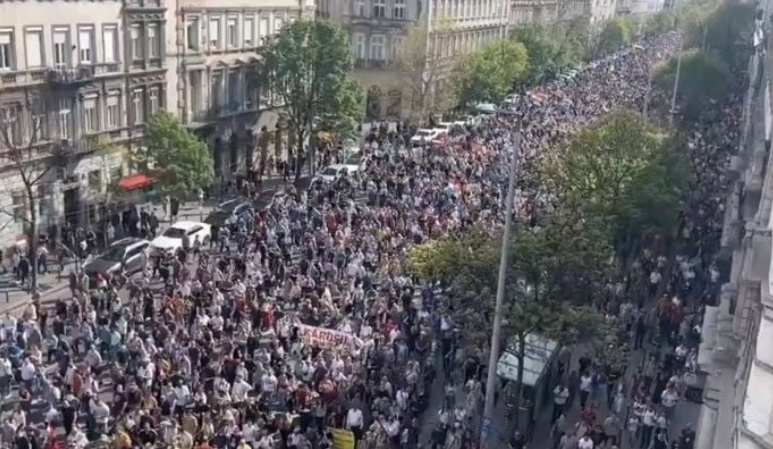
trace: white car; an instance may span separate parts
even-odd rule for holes
[[[353,165],[335,164],[327,167],[323,170],[317,174],[316,179],[322,180],[328,182],[332,182],[344,175],[351,174],[356,172],[360,169],[359,165]]]
[[[412,146],[414,147],[429,143],[433,140],[439,137],[442,133],[442,129],[418,129],[414,135],[410,140]]]
[[[203,246],[210,243],[211,235],[211,226],[205,223],[188,221],[178,221],[165,230],[162,234],[151,241],[151,246],[154,252],[173,252],[183,247],[183,239],[187,234],[192,248],[197,236]]]

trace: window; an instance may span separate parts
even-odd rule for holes
[[[48,129],[47,117],[45,112],[40,111],[32,114],[31,122],[30,137],[30,142],[33,143],[48,140],[49,136]]]
[[[366,57],[365,39],[365,35],[361,33],[354,33],[352,37],[352,51],[356,59],[365,59]]]
[[[139,24],[131,25],[130,35],[131,39],[132,55],[132,60],[137,61],[143,59],[143,45],[141,37],[141,29]]]
[[[59,69],[67,67],[69,65],[71,50],[70,52],[69,37],[69,30],[65,29],[53,29],[53,40],[54,62],[55,67]]]
[[[118,56],[117,45],[118,41],[117,36],[117,27],[113,26],[106,26],[103,30],[103,62],[108,63],[113,63],[118,61]]]
[[[151,116],[155,115],[158,111],[160,107],[160,103],[159,88],[153,88],[149,90],[148,101],[149,108],[149,112]]]
[[[221,71],[216,73],[212,74],[211,81],[210,90],[210,102],[213,107],[218,108],[223,106],[223,95],[222,97],[224,77]]]
[[[11,70],[14,68],[13,47],[13,31],[0,31],[0,70]]]
[[[147,36],[148,54],[150,58],[158,58],[160,55],[160,37],[159,28],[158,24],[150,24],[147,28]]]
[[[133,124],[139,124],[144,123],[144,112],[143,93],[143,89],[136,89],[132,94],[133,118]]]
[[[394,0],[394,8],[393,17],[396,19],[404,19],[406,15],[405,13],[406,9],[406,1],[404,0]]]
[[[267,38],[271,34],[269,33],[270,21],[270,16],[261,16],[259,26],[259,34],[261,42]]]
[[[192,50],[198,51],[200,48],[200,29],[201,25],[200,22],[199,17],[191,17],[187,19],[186,31],[187,49]]]
[[[120,96],[117,94],[110,94],[106,99],[106,125],[107,129],[117,129],[120,125],[120,108],[119,104]]]
[[[44,184],[40,184],[37,186],[38,208],[38,215],[42,217],[47,215],[52,208],[52,194],[48,185]]]
[[[238,18],[228,18],[227,23],[227,43],[228,47],[233,48],[238,47]]]
[[[89,27],[85,28],[80,28],[78,31],[79,57],[80,64],[91,64],[95,62],[92,47],[93,49],[93,28]]]
[[[83,133],[93,133],[99,131],[99,120],[97,104],[97,98],[88,98],[83,100],[82,107],[83,105]]]
[[[364,0],[355,0],[353,6],[353,15],[359,17],[364,17],[365,15],[365,4]]]
[[[401,36],[393,36],[391,39],[391,47],[390,45],[391,59],[394,61],[398,59],[404,43],[404,38]]]
[[[41,67],[44,65],[43,60],[43,48],[42,44],[43,40],[43,32],[42,28],[30,28],[25,30],[26,68],[32,68]]]
[[[385,49],[386,37],[382,35],[373,35],[371,38],[371,52],[370,56],[372,60],[385,60]]]
[[[119,166],[118,167],[114,167],[110,168],[110,173],[109,171],[110,180],[109,178],[110,183],[118,183],[123,177],[123,168]]]
[[[244,98],[241,92],[241,80],[240,73],[236,71],[231,71],[228,74],[227,82],[228,96],[229,105],[228,103],[228,109],[234,111],[238,110],[240,105],[240,98]]]
[[[26,217],[26,197],[23,191],[12,192],[12,210],[13,218],[14,222],[19,223],[24,221]]]
[[[209,21],[209,33],[208,33],[210,48],[220,48],[220,18],[211,18]]]
[[[284,18],[282,17],[275,17],[274,26],[274,31],[275,33],[279,33],[284,26]]]
[[[386,0],[373,0],[373,17],[378,18],[384,18],[386,15]]]
[[[244,21],[243,38],[243,47],[250,47],[254,46],[254,17],[245,17]]]
[[[71,128],[70,120],[71,114],[70,103],[69,99],[64,99],[59,101],[59,108],[57,120],[58,135],[60,139],[70,139],[70,126]]]
[[[19,144],[21,136],[20,128],[20,124],[17,118],[17,107],[7,107],[0,110],[0,126],[5,135],[3,140],[0,140],[0,145],[5,145],[6,143],[15,144]]]
[[[97,191],[101,190],[102,183],[101,180],[101,170],[91,170],[88,174],[88,188],[92,190]]]

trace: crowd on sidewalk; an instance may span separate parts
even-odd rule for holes
[[[453,360],[441,370],[434,367],[460,330],[470,342],[481,333],[457,329],[441,311],[447,298],[430,286],[415,285],[401,268],[409,246],[477,224],[497,225],[503,221],[502,193],[509,157],[523,158],[523,171],[539,149],[565,138],[619,106],[640,106],[654,62],[679,48],[675,36],[664,36],[585,68],[574,79],[550,82],[524,98],[515,114],[499,114],[440,143],[417,150],[405,147],[396,135],[376,136],[364,155],[363,170],[354,176],[314,182],[306,192],[289,189],[268,207],[218,236],[223,244],[178,251],[178,268],[157,291],[150,269],[133,281],[126,292],[104,281],[98,289],[79,291],[72,300],[58,302],[54,310],[30,310],[20,321],[7,316],[0,333],[6,345],[0,361],[0,389],[17,391],[18,401],[2,418],[1,445],[22,449],[109,444],[118,449],[152,446],[190,448],[365,448],[470,447],[474,441],[473,424],[482,395],[482,356],[464,365],[464,404],[448,396],[442,417],[429,442],[422,441],[422,414],[429,404],[434,376],[453,372]],[[515,115],[525,119],[522,148],[512,148]],[[580,372],[580,399],[586,396],[588,375],[598,384],[599,373]],[[576,444],[579,449],[593,449],[585,443],[596,427],[593,420]],[[681,345],[684,340],[667,332],[664,340]],[[520,205],[530,185],[521,181]],[[481,338],[478,356],[485,354],[487,342]],[[661,378],[649,381],[657,390]]]

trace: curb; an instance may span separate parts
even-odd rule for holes
[[[16,300],[12,299],[7,303],[0,303],[0,314],[4,314],[19,315],[32,301],[31,294],[26,292]],[[58,298],[54,298],[55,295],[59,295],[62,291],[69,290],[69,285],[63,284],[52,288],[44,292],[40,296],[40,300],[41,304],[44,304]]]

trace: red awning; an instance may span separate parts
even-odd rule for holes
[[[147,175],[143,174],[138,174],[129,176],[122,179],[118,182],[118,186],[122,189],[128,191],[136,190],[144,188],[149,186],[153,183],[153,179]]]

